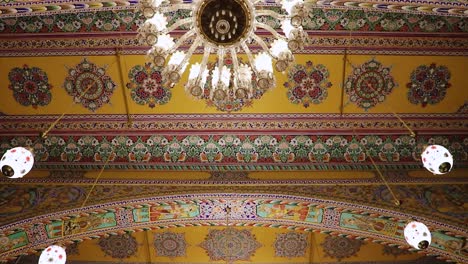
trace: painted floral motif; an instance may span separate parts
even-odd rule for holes
[[[347,79],[345,85],[345,90],[350,98],[350,101],[355,103],[360,107],[365,109],[366,111],[371,108],[384,101],[386,96],[390,94],[397,85],[390,73],[390,67],[384,67],[381,63],[374,59],[372,59],[358,67],[354,67],[353,72]]]
[[[122,235],[112,235],[108,237],[101,238],[98,243],[102,251],[108,255],[114,258],[124,259],[136,255],[137,250],[138,248],[138,244],[135,238],[129,234],[124,234]]]
[[[215,135],[199,135],[177,136],[164,135],[142,136],[93,136],[85,135],[80,137],[72,136],[50,136],[42,142],[35,142],[34,148],[37,159],[46,162],[104,162],[108,159],[112,161],[138,163],[144,166],[149,163],[166,163],[177,162],[211,164],[257,164],[274,163],[278,164],[295,163],[328,163],[339,162],[357,165],[357,163],[369,162],[369,156],[379,163],[396,162],[406,162],[413,163],[420,160],[420,156],[415,149],[422,148],[422,144],[437,144],[447,146],[457,161],[464,161],[468,159],[466,148],[468,141],[458,136],[440,136],[434,137],[428,136],[422,137],[416,142],[414,138],[404,135],[396,137],[385,135],[345,136],[266,135]],[[24,145],[29,146],[33,144],[34,137],[19,136],[6,138],[0,146],[0,151],[6,151],[13,146]]]
[[[170,258],[177,257],[181,257],[186,256],[186,249],[187,245],[185,239],[185,235],[181,233],[176,233],[168,231],[166,232],[154,234],[155,240],[154,238],[154,243],[156,251],[156,256],[172,257]]]
[[[13,96],[17,102],[24,106],[30,106],[30,105],[34,108],[47,105],[51,102],[52,96],[50,90],[52,87],[52,85],[48,83],[48,79],[47,75],[44,71],[39,68],[35,67],[30,68],[28,65],[24,65],[23,68],[13,68],[10,72],[8,76],[10,82],[9,89],[13,90]]]
[[[355,256],[360,249],[362,243],[360,240],[350,239],[345,237],[333,236],[327,236],[322,244],[321,244],[323,248],[325,255],[329,257],[338,259],[340,261],[344,258],[348,258],[352,256]]]
[[[69,74],[66,78],[63,86],[69,95],[71,95],[76,103],[81,103],[86,108],[94,112],[104,104],[110,102],[110,99],[116,87],[115,83],[111,79],[105,72],[105,67],[100,67],[84,58],[83,61],[74,68],[69,69]]]
[[[307,247],[309,246],[307,239],[308,235],[305,233],[287,232],[289,233],[278,234],[275,241],[274,246],[275,252],[275,256],[280,257],[285,257],[290,258],[297,257],[301,257],[305,256]]]
[[[222,230],[210,230],[205,240],[199,246],[206,250],[206,251],[209,256],[211,261],[216,261],[220,260],[229,261],[239,261],[237,260],[249,261],[257,249],[261,247],[261,244],[256,239],[250,230],[240,230],[232,228],[227,228]]]
[[[410,82],[406,84],[409,89],[408,96],[409,101],[414,104],[421,104],[423,108],[428,104],[434,104],[438,103],[444,99],[447,90],[451,85],[449,82],[451,76],[450,72],[446,66],[437,66],[434,62],[428,66],[424,65],[419,66],[411,73]]]
[[[307,61],[305,66],[300,64],[297,64],[288,71],[288,82],[283,83],[288,90],[287,95],[289,100],[295,104],[301,104],[305,107],[309,107],[311,103],[318,104],[327,98],[328,93],[327,89],[333,85],[328,81],[329,73],[326,67],[322,64],[314,65],[311,61]]]
[[[161,69],[153,67],[150,63],[146,63],[144,66],[140,65],[133,67],[130,71],[128,75],[130,82],[126,84],[127,88],[131,89],[131,96],[132,100],[138,104],[143,105],[147,105],[151,108],[153,108],[157,105],[167,104],[171,98],[172,94],[170,90],[163,86],[162,76],[161,73]]]

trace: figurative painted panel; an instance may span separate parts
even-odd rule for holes
[[[1,235],[0,238],[0,252],[4,252],[18,248],[26,245],[30,242],[29,241],[27,237],[27,233],[25,231],[21,231],[8,235]]]
[[[328,69],[322,64],[313,65],[312,61],[308,61],[305,65],[297,64],[288,71],[288,81],[283,84],[288,89],[287,96],[290,102],[296,104],[301,104],[305,107],[309,107],[311,103],[316,104],[322,103],[328,96],[328,90],[332,85],[332,83],[328,81],[329,75]]]
[[[186,256],[186,252],[187,244],[185,238],[185,234],[181,233],[177,233],[166,231],[167,232],[158,233],[154,234],[154,244],[157,256],[161,256],[173,258],[174,257],[181,257]]]
[[[298,257],[305,257],[306,251],[309,246],[308,239],[309,233],[287,232],[289,233],[281,233],[277,234],[274,245],[275,255],[277,257],[285,257],[289,258]]]
[[[439,231],[434,231],[436,232],[431,232],[432,239],[431,244],[431,246],[447,251],[452,252],[458,255],[465,256],[463,257],[468,257],[468,246],[466,240],[462,238],[448,235]]]
[[[98,244],[103,252],[107,255],[113,257],[111,258],[116,258],[121,259],[128,258],[136,255],[138,248],[138,244],[135,238],[130,234],[126,233],[126,234],[113,235],[105,237],[99,239]]]
[[[198,205],[194,203],[187,204],[173,203],[162,205],[153,205],[149,207],[137,208],[133,210],[133,217],[136,222],[150,222],[154,221],[170,219],[189,218],[195,218],[200,214],[200,210]]]
[[[162,70],[158,68],[153,67],[151,63],[147,63],[144,65],[137,65],[131,69],[128,75],[130,82],[126,84],[126,88],[131,89],[131,96],[132,100],[138,104],[143,105],[147,105],[151,108],[153,108],[157,105],[163,105],[168,103],[171,98],[172,94],[170,90],[163,85],[162,75]]]
[[[377,233],[390,236],[397,237],[403,237],[404,223],[397,222],[364,215],[343,212],[341,215],[340,220],[340,227],[346,228],[360,230],[368,232]]]
[[[351,102],[355,103],[360,107],[366,110],[366,111],[380,103],[382,103],[397,85],[394,79],[390,74],[391,68],[383,65],[378,61],[374,59],[372,59],[357,67],[353,66],[353,72],[347,79],[345,83],[345,90],[348,95]]]
[[[104,105],[110,102],[110,99],[116,87],[116,85],[106,73],[106,67],[101,67],[91,62],[86,57],[74,68],[68,68],[68,75],[66,78],[63,86],[69,95],[73,97],[74,102],[83,104],[81,105],[93,112]]]
[[[52,95],[50,91],[52,87],[48,80],[47,74],[41,69],[37,67],[30,67],[27,65],[25,65],[21,68],[14,68],[9,72],[8,77],[10,82],[9,89],[13,90],[13,96],[17,102],[24,106],[31,106],[36,109],[39,106],[45,106],[49,104],[52,99]]]
[[[82,233],[90,231],[112,227],[117,225],[115,213],[111,212],[101,214],[91,214],[88,216],[83,216],[72,218],[67,220],[55,221],[45,226],[47,234],[49,238],[57,238],[61,237],[65,235],[70,235]]]
[[[438,66],[434,63],[428,65],[419,65],[411,74],[409,83],[407,83],[407,88],[409,88],[408,95],[408,100],[414,104],[419,104],[423,107],[427,106],[427,104],[436,104],[440,102],[444,99],[448,89],[451,85],[449,82],[451,75],[449,69],[445,66]]]
[[[323,209],[317,208],[314,206],[296,204],[278,203],[266,203],[257,205],[257,215],[262,218],[281,219],[318,223],[322,222],[323,213]]]
[[[211,261],[216,261],[220,260],[229,261],[249,261],[257,249],[262,246],[256,239],[250,230],[240,230],[232,228],[226,228],[221,230],[210,230],[206,238],[199,246],[206,250],[206,251],[209,256]]]

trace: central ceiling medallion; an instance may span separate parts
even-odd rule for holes
[[[248,32],[252,30],[254,17],[253,14],[253,8],[249,1],[237,0],[213,0],[211,1],[202,1],[196,16],[196,28],[205,38],[208,41],[215,45],[229,46],[238,44],[244,39]]]
[[[267,91],[276,86],[274,71],[285,72],[294,60],[293,53],[303,47],[307,40],[307,35],[301,26],[309,12],[302,0],[281,0],[281,7],[285,10],[278,13],[274,9],[258,0],[194,0],[190,3],[173,3],[163,0],[141,0],[139,10],[146,20],[140,27],[138,36],[151,47],[148,53],[149,57],[154,65],[163,68],[162,75],[164,85],[172,88],[179,82],[188,65],[192,63],[185,87],[186,93],[197,99],[206,100],[208,104],[216,106],[220,111],[237,111],[248,105],[255,99],[259,99]],[[203,56],[198,59],[190,59],[197,49],[203,49]],[[278,31],[263,21],[271,21],[276,25],[281,25],[282,31]],[[210,54],[217,54],[217,63],[209,62]],[[170,13],[171,20],[167,21],[166,13]]]

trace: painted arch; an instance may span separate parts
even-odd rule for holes
[[[0,259],[10,259],[22,254],[32,253],[54,243],[67,244],[79,241],[97,238],[110,234],[140,231],[151,229],[172,228],[191,226],[213,226],[226,224],[226,216],[235,226],[257,226],[317,232],[363,240],[410,249],[403,237],[404,224],[413,216],[395,210],[379,208],[351,203],[286,195],[262,194],[227,194],[194,194],[167,196],[130,200],[101,204],[42,215],[3,226],[0,231],[10,241],[1,248]],[[437,256],[442,259],[464,263],[468,261],[465,249],[466,234],[462,228],[442,223],[430,218],[419,217],[418,220],[424,221],[432,230],[433,242],[424,254]],[[228,205],[232,212],[227,217],[224,208]]]

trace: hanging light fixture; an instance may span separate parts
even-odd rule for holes
[[[65,249],[59,246],[55,245],[52,245],[43,250],[40,256],[38,264],[65,264],[66,260],[66,253]]]
[[[445,147],[438,145],[430,145],[422,152],[421,157],[424,167],[431,172],[439,175],[449,173],[453,166],[453,158],[451,154]]]
[[[0,161],[0,167],[3,175],[9,178],[21,178],[27,174],[32,168],[34,163],[34,157],[31,151],[25,148],[21,147],[15,147],[5,152]]]
[[[307,39],[307,35],[302,28],[302,22],[308,13],[303,0],[281,0],[282,7],[286,12],[281,14],[269,9],[259,9],[255,6],[256,0],[193,0],[193,3],[184,3],[172,4],[168,1],[162,0],[141,0],[139,8],[146,20],[139,28],[139,37],[152,47],[147,54],[154,65],[163,68],[163,79],[168,86],[172,87],[179,82],[183,73],[188,66],[190,57],[198,47],[204,47],[202,61],[191,65],[188,80],[185,85],[185,91],[190,95],[198,99],[210,99],[216,101],[228,100],[230,96],[237,100],[249,100],[256,99],[262,94],[275,86],[273,68],[281,72],[286,70],[293,60],[292,52],[302,48]],[[284,35],[278,33],[270,26],[261,22],[259,18],[269,16],[280,22]],[[182,12],[189,16],[169,24],[164,14],[170,12]],[[263,29],[270,33],[274,39],[270,46],[256,34],[256,29]],[[176,42],[169,34],[181,27],[189,28]],[[254,41],[263,50],[254,57],[248,45]],[[209,57],[212,53],[217,55],[217,66],[211,68],[207,67]],[[248,63],[243,63],[238,58],[238,51],[246,54]],[[177,50],[185,42],[191,43],[187,51]],[[231,67],[227,67],[224,62],[225,57],[230,57],[233,61]],[[211,85],[207,88],[207,78]]]
[[[408,244],[415,248],[420,250],[422,249],[426,249],[431,243],[431,234],[427,226],[422,223],[416,221],[412,221],[407,224],[404,230],[404,237]]]

